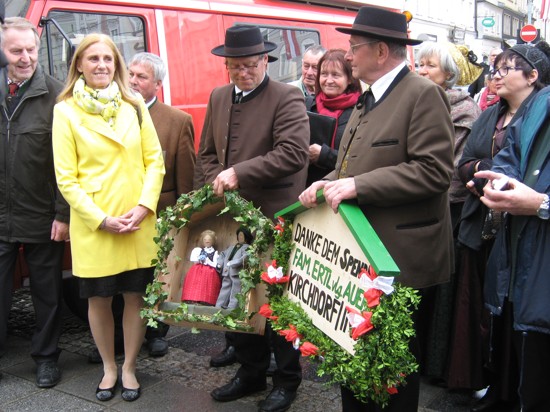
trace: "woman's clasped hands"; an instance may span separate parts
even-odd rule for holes
[[[148,214],[153,212],[141,205],[137,205],[125,214],[117,217],[106,217],[100,228],[105,231],[112,233],[119,234],[130,233],[140,229],[139,225]]]

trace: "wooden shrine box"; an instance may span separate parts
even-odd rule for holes
[[[171,231],[174,241],[174,246],[167,260],[169,275],[158,278],[166,284],[162,287],[168,294],[167,299],[159,304],[158,309],[163,312],[174,311],[180,307],[181,301],[182,288],[186,273],[193,264],[189,259],[192,249],[200,246],[200,234],[205,230],[213,230],[216,234],[217,239],[215,248],[220,252],[236,243],[236,234],[239,224],[229,212],[219,215],[225,206],[221,198],[219,202],[205,205],[200,211],[192,214],[189,221],[178,233],[174,227]],[[264,334],[266,318],[257,313],[261,305],[267,302],[265,285],[259,284],[249,292],[246,302],[246,314],[256,313],[251,319],[243,319],[235,322],[251,328],[249,333]],[[200,329],[225,330],[239,332],[245,331],[229,329],[215,323],[207,322],[175,321],[167,318],[164,322],[170,325],[192,327]],[[232,311],[209,306],[188,304],[188,314],[211,317],[221,311],[225,315]],[[266,256],[265,261],[269,261],[269,256]]]

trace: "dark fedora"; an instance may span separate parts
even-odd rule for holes
[[[225,44],[218,46],[211,50],[212,54],[223,57],[245,57],[258,55],[268,53],[276,49],[277,44],[264,40],[259,27],[255,26],[234,26],[226,29]],[[268,56],[268,61],[272,62],[278,59],[272,56]]]
[[[360,8],[358,13],[351,28],[343,27],[336,28],[337,31],[348,34],[364,36],[406,45],[419,45],[423,40],[412,39],[408,38],[406,17],[402,13],[398,13],[375,7],[368,6],[364,6]]]

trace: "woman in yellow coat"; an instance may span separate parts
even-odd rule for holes
[[[142,99],[135,96],[128,88],[128,77],[124,61],[114,42],[106,35],[90,34],[81,41],[75,53],[64,90],[60,94],[54,113],[53,136],[55,168],[59,189],[71,207],[71,221],[70,232],[74,275],[78,277],[81,297],[88,298],[90,327],[104,364],[104,375],[97,388],[96,397],[103,402],[114,397],[118,374],[114,351],[114,327],[111,303],[113,295],[123,293],[125,304],[123,319],[125,358],[122,368],[122,399],[132,401],[140,397],[140,387],[135,375],[136,361],[146,329],[140,315],[145,287],[153,278],[152,259],[156,257],[155,233],[155,213],[164,174],[164,166],[160,144],[150,117]]]

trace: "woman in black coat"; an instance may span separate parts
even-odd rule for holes
[[[341,49],[331,49],[326,52],[319,62],[315,89],[319,92],[313,97],[309,96],[306,100],[307,110],[337,119],[334,134],[328,138],[321,136],[311,136],[309,155],[310,164],[308,174],[306,187],[315,181],[320,180],[335,168],[340,142],[348,121],[361,92],[361,87],[359,81],[353,78],[351,66],[345,58],[345,51]]]
[[[521,116],[526,105],[544,85],[540,76],[547,68],[538,66],[542,60],[531,61],[529,58],[542,53],[527,45],[519,45],[500,54],[495,61],[495,69],[491,74],[495,81],[500,101],[483,112],[474,124],[458,167],[459,176],[471,191],[463,207],[458,239],[460,244],[460,266],[458,272],[458,286],[455,310],[454,339],[451,343],[451,351],[448,385],[452,388],[480,389],[490,384],[487,395],[471,410],[478,411],[490,405],[500,410],[513,410],[517,401],[517,373],[513,366],[517,363],[511,358],[513,354],[509,347],[510,337],[501,333],[506,329],[498,323],[489,320],[488,313],[483,306],[483,288],[487,258],[494,242],[489,234],[491,226],[487,218],[489,211],[480,201],[486,181],[474,178],[474,172],[491,169],[494,156],[502,149],[506,141],[505,137],[508,126]],[[491,350],[488,349],[489,334],[491,334]],[[499,227],[496,220],[495,228]]]

